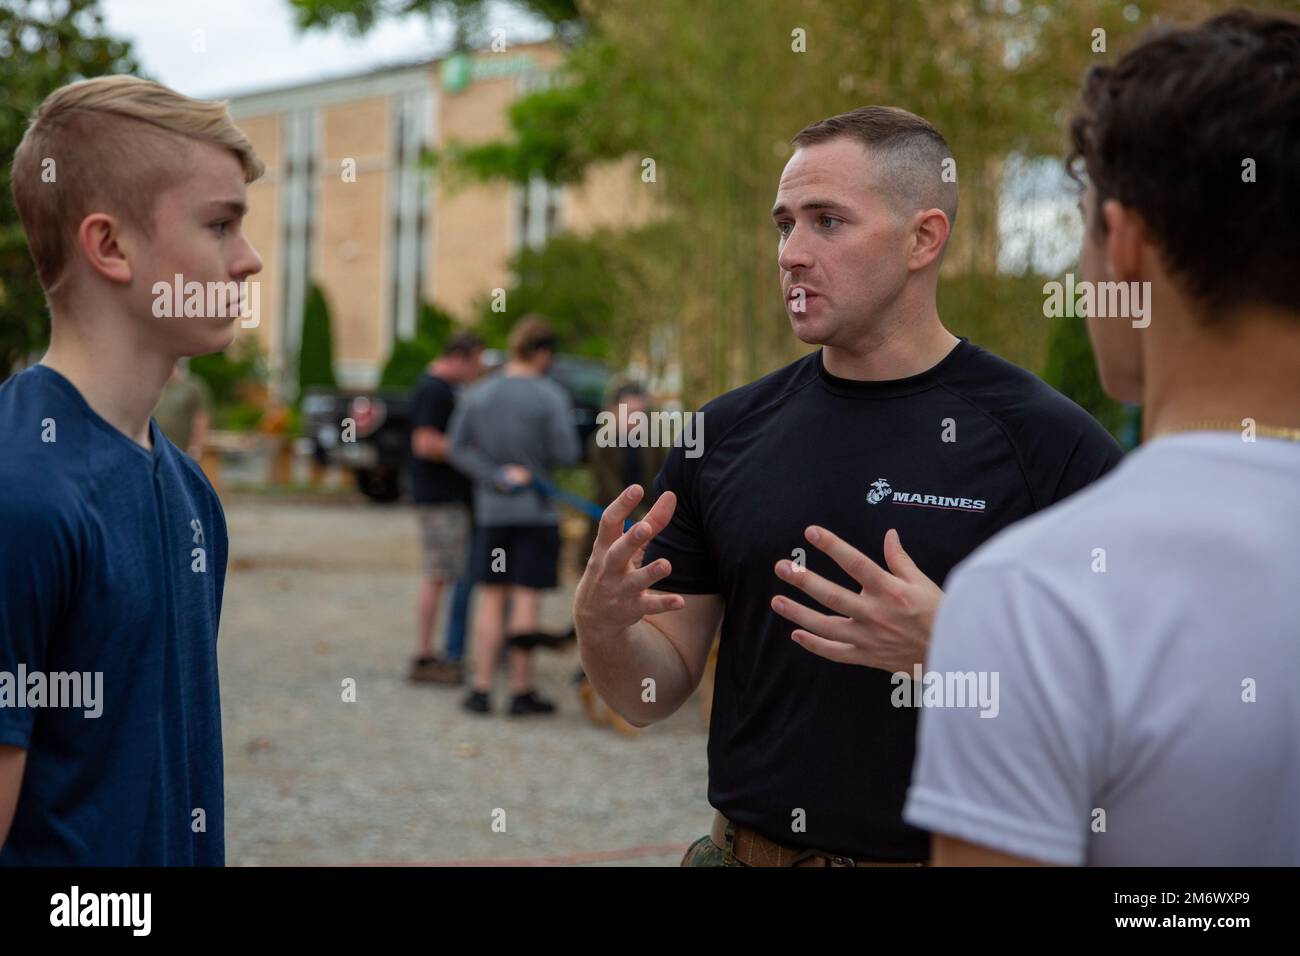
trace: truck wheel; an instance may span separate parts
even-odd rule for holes
[[[398,500],[401,493],[397,472],[392,469],[358,469],[354,472],[358,488],[370,499],[377,502],[390,503]]]

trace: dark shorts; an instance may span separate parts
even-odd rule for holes
[[[486,584],[508,584],[542,590],[555,588],[558,583],[558,565],[560,545],[559,528],[554,525],[512,525],[508,526],[480,527],[476,529],[471,569],[474,580]]]

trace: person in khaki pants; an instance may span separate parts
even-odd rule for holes
[[[455,389],[478,378],[484,370],[482,359],[484,341],[474,333],[465,332],[454,335],[416,383],[412,405],[411,461],[410,466],[411,491],[419,519],[424,560],[424,575],[417,602],[417,652],[410,665],[410,680],[457,686],[463,679],[463,655],[473,581],[467,572],[472,532],[472,483],[449,462],[449,444],[446,432],[456,404]],[[452,581],[454,586],[442,657],[434,652],[434,630],[443,594]]]

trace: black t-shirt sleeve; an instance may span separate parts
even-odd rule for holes
[[[430,379],[423,382],[416,392],[412,407],[412,428],[431,427],[445,432],[454,407],[454,398],[449,387],[435,380]]]
[[[1123,449],[1118,443],[1100,424],[1094,421],[1086,425],[1067,455],[1054,482],[1044,489],[1045,506],[1060,501],[1097,480],[1119,464],[1123,457]]]
[[[1025,395],[1015,411],[1006,414],[1011,436],[1024,469],[1035,510],[1046,509],[1100,478],[1123,459],[1123,449],[1110,433],[1089,413],[1071,400],[1042,383],[1036,383],[1036,387]]]
[[[695,471],[703,458],[687,459],[682,445],[671,449],[654,483],[653,492],[654,501],[666,491],[673,491],[678,501],[673,516],[668,525],[647,545],[643,566],[663,557],[671,563],[671,574],[654,585],[657,590],[686,594],[715,594],[721,592],[716,562],[708,545],[701,518],[701,507],[695,493],[700,483],[695,480]]]
[[[997,423],[1010,443],[1028,491],[1034,512],[1047,508],[1100,478],[1123,460],[1123,448],[1090,413],[1031,373],[977,347],[945,380],[945,386],[973,404]]]

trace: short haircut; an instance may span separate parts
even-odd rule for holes
[[[508,338],[508,346],[511,357],[517,359],[527,359],[539,350],[546,349],[554,350],[556,346],[556,338],[553,329],[546,320],[536,314],[528,314],[521,317],[512,328]]]
[[[955,223],[958,207],[958,189],[955,174],[946,182],[944,162],[953,158],[948,143],[940,132],[924,118],[900,108],[884,106],[866,106],[812,123],[799,132],[791,141],[796,149],[841,138],[851,139],[863,145],[881,162],[882,180],[878,185],[892,204],[907,215],[930,208],[938,208],[945,213],[951,226]]]
[[[621,384],[615,389],[611,398],[611,404],[616,405],[624,402],[629,398],[637,398],[648,399],[649,396],[645,388],[639,381],[629,381]]]
[[[12,164],[11,189],[39,277],[48,297],[55,293],[66,276],[75,245],[77,228],[87,215],[102,211],[120,217],[150,237],[158,194],[185,181],[190,172],[189,141],[202,141],[229,149],[240,162],[246,183],[260,178],[265,169],[245,135],[233,124],[225,103],[192,99],[153,82],[126,75],[110,75],[69,84],[50,93],[33,114]]]
[[[1080,107],[1069,123],[1071,146],[1066,167],[1077,180],[1079,160],[1095,190],[1094,222],[1104,236],[1101,202],[1113,198],[1138,214],[1162,250],[1165,266],[1208,318],[1236,306],[1253,303],[1297,310],[1293,275],[1300,258],[1300,20],[1289,16],[1235,10],[1192,27],[1155,29],[1113,66],[1093,66],[1084,77]]]
[[[468,357],[486,347],[483,338],[476,333],[466,331],[454,334],[444,345],[442,352],[443,356],[453,356]]]

